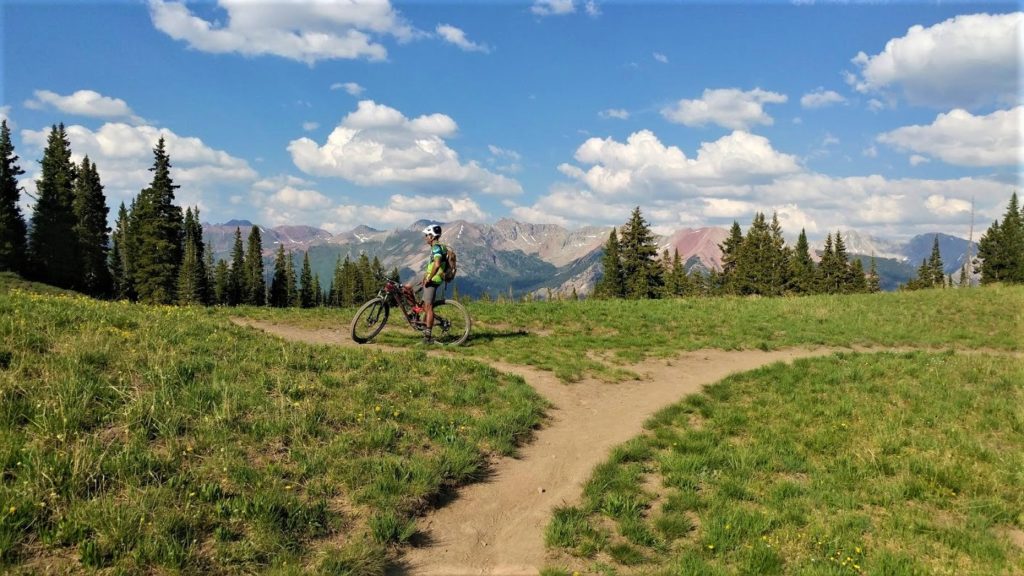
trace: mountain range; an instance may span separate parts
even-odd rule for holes
[[[441,240],[455,248],[459,261],[458,290],[461,295],[502,294],[569,294],[574,290],[580,295],[590,293],[601,274],[601,258],[611,227],[587,227],[571,230],[552,224],[534,224],[503,219],[490,225],[459,220],[442,224],[445,229]],[[419,274],[425,264],[426,250],[420,231],[432,221],[418,221],[403,229],[379,230],[364,225],[336,234],[310,226],[290,225],[271,227],[260,226],[265,267],[268,273],[272,270],[274,255],[281,244],[301,263],[301,253],[308,252],[313,272],[319,275],[324,285],[329,285],[337,261],[347,257],[355,261],[363,254],[380,259],[386,270],[397,268],[404,280]],[[842,233],[849,255],[861,258],[868,270],[871,256],[875,258],[883,289],[892,290],[913,277],[920,262],[930,256],[934,238],[938,237],[946,274],[957,274],[966,256],[968,240],[940,233],[920,235],[901,243],[847,230]],[[703,270],[721,269],[721,245],[729,233],[723,228],[680,229],[668,235],[656,236],[660,252],[678,250],[688,270],[697,267]],[[233,220],[220,224],[203,224],[204,240],[216,258],[229,259],[236,228],[246,240],[254,223],[244,220]]]

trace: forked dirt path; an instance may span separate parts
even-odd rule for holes
[[[492,363],[496,369],[519,375],[553,405],[547,421],[519,451],[519,457],[497,460],[489,480],[460,488],[456,500],[430,513],[419,523],[429,543],[405,553],[403,574],[451,576],[475,574],[515,575],[537,574],[546,561],[543,533],[554,506],[579,502],[583,483],[613,447],[640,434],[644,421],[658,410],[733,373],[750,370],[776,362],[829,354],[836,350],[823,348],[810,350],[756,351],[732,351],[710,350],[688,352],[670,360],[649,360],[629,368],[643,377],[639,380],[610,384],[590,379],[568,385],[559,381],[553,374],[517,365]],[[347,334],[334,330],[309,330],[248,320],[235,321],[287,339],[326,344],[350,345]]]

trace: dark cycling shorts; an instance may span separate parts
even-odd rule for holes
[[[424,288],[422,298],[424,303],[428,303],[433,304],[435,298],[436,290],[440,284],[428,283]]]

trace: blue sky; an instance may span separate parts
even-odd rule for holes
[[[363,223],[382,228],[404,227],[419,219],[494,221],[503,217],[573,226],[621,224],[637,204],[657,230],[749,223],[755,212],[777,212],[788,234],[805,227],[812,239],[843,228],[895,239],[934,230],[967,236],[973,197],[981,230],[1001,214],[1020,181],[1023,156],[1021,70],[1024,18],[1015,3],[644,3],[557,0],[500,3],[276,2],[4,2],[0,6],[2,32],[0,113],[11,125],[27,191],[32,192],[49,125],[65,122],[76,158],[86,154],[97,163],[113,211],[147,185],[155,139],[166,136],[180,203],[200,206],[205,222],[244,218],[266,225],[307,224],[339,232]]]

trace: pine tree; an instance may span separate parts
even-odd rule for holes
[[[619,243],[615,228],[613,228],[605,245],[602,260],[603,277],[596,283],[594,295],[599,298],[619,298],[625,295],[620,255]]]
[[[770,229],[763,214],[758,212],[754,217],[751,224],[738,249],[733,270],[733,280],[736,293],[742,295],[758,294],[763,295],[771,295],[771,284],[774,264],[773,249]]]
[[[356,301],[363,302],[372,298],[377,291],[376,281],[371,263],[365,252],[360,255],[357,266],[357,291]]]
[[[633,211],[629,220],[622,230],[620,250],[625,291],[626,298],[633,299],[659,298],[664,281],[661,267],[656,259],[658,254],[654,236],[642,215],[638,205]]]
[[[854,258],[850,267],[850,283],[848,289],[849,292],[854,293],[864,293],[868,292],[868,282],[867,277],[863,269],[863,263],[860,258]]]
[[[855,291],[855,286],[860,283],[855,277],[853,272],[842,236],[841,232],[837,231],[834,238],[834,265],[840,281],[838,289],[839,293],[849,293]]]
[[[248,245],[244,263],[245,269],[245,291],[244,300],[246,304],[263,307],[266,303],[266,285],[262,254],[262,241],[259,227],[255,225],[251,229],[248,238]]]
[[[717,286],[725,293],[737,293],[735,279],[735,275],[740,248],[744,239],[743,234],[738,222],[734,221],[730,229],[729,234],[724,242],[718,246],[722,252],[722,267],[721,276],[715,278]]]
[[[20,188],[17,177],[25,173],[18,164],[19,157],[15,155],[10,133],[6,120],[1,120],[0,125],[0,271],[9,271],[24,272],[27,243],[27,227],[19,205],[20,195]]]
[[[880,278],[877,269],[876,257],[872,254],[870,267],[866,282],[866,290],[870,293],[876,293],[881,291]]]
[[[844,267],[837,257],[833,242],[832,234],[828,233],[819,265],[816,270],[816,279],[817,291],[821,293],[832,294],[837,294],[842,292],[846,277],[846,271]]]
[[[279,244],[278,250],[275,256],[274,271],[270,288],[269,301],[269,305],[273,307],[283,308],[289,306],[288,281],[288,269],[287,256],[285,252],[283,244]]]
[[[314,292],[313,279],[309,261],[308,250],[304,254],[300,280],[299,295],[299,305],[303,308],[308,308],[313,306],[314,302]]]
[[[678,248],[675,248],[668,275],[670,279],[670,283],[673,296],[680,297],[689,295],[692,291],[690,283],[690,279],[681,260]]]
[[[195,213],[187,207],[184,220],[184,249],[181,267],[179,272],[178,293],[178,303],[184,305],[201,305],[208,302],[207,289],[207,274],[205,268],[206,264],[204,259],[201,226],[198,220],[198,207]]]
[[[341,305],[345,307],[349,307],[361,304],[364,300],[359,297],[358,291],[359,287],[357,266],[347,256],[342,264],[342,274],[341,287],[339,291],[341,299]]]
[[[213,253],[213,249],[206,249],[204,244],[204,267],[206,274],[206,304],[210,305],[214,305],[218,303],[215,293],[216,273],[216,265],[214,261]]]
[[[31,229],[28,236],[28,253],[30,260],[29,275],[43,282],[65,288],[78,288],[83,283],[81,261],[78,254],[78,244],[74,231],[76,220],[73,203],[73,192],[76,170],[71,160],[71,151],[64,124],[52,127],[41,163],[41,178],[36,182],[37,200],[31,219]]]
[[[141,191],[132,210],[131,236],[133,241],[129,256],[132,263],[132,280],[139,299],[143,303],[168,304],[176,301],[176,291],[182,255],[183,217],[181,209],[174,204],[174,190],[178,188],[170,176],[171,161],[166,151],[165,140],[161,136],[154,151],[153,179],[149,187]]]
[[[288,303],[288,307],[299,307],[301,303],[298,285],[298,277],[295,270],[294,255],[289,251],[286,258],[286,280]]]
[[[73,206],[76,218],[75,235],[78,242],[78,252],[82,268],[82,279],[80,288],[89,295],[100,297],[109,297],[112,291],[113,280],[108,266],[109,236],[110,229],[107,225],[109,211],[98,171],[95,164],[86,156],[78,169],[74,189]]]
[[[918,268],[914,277],[909,279],[907,283],[900,287],[905,290],[919,290],[933,287],[932,270],[928,263],[928,259],[922,259],[920,266]]]
[[[815,278],[815,266],[810,254],[808,242],[805,229],[801,229],[795,248],[788,261],[789,272],[787,284],[789,291],[798,294],[810,294],[814,292]]]
[[[320,280],[318,273],[313,275],[313,300],[311,305],[315,307],[319,307],[323,305],[323,295]]]
[[[1019,206],[1016,192],[1014,192],[1002,221],[996,220],[981,238],[978,245],[978,256],[980,260],[980,269],[982,285],[997,282],[1024,283],[1024,206]]]
[[[224,259],[218,259],[215,269],[214,278],[214,300],[217,305],[225,306],[230,304],[230,287],[231,283],[229,266]]]
[[[784,294],[789,282],[789,261],[791,257],[790,250],[786,247],[782,229],[776,212],[773,216],[770,228],[770,246],[769,255],[771,259],[768,267],[769,289],[769,295],[778,296]]]
[[[228,289],[228,305],[235,306],[245,303],[244,297],[247,291],[246,283],[245,258],[245,254],[241,235],[240,228],[236,227],[232,252]]]
[[[945,280],[944,266],[940,252],[938,235],[935,235],[932,249],[930,257],[928,261],[928,270],[929,276],[925,279],[933,287],[945,287]]]
[[[133,287],[130,263],[128,256],[130,248],[130,242],[129,238],[131,216],[122,201],[119,208],[116,226],[112,238],[112,246],[110,258],[110,267],[112,278],[114,298],[121,300],[135,300],[135,293]]]

